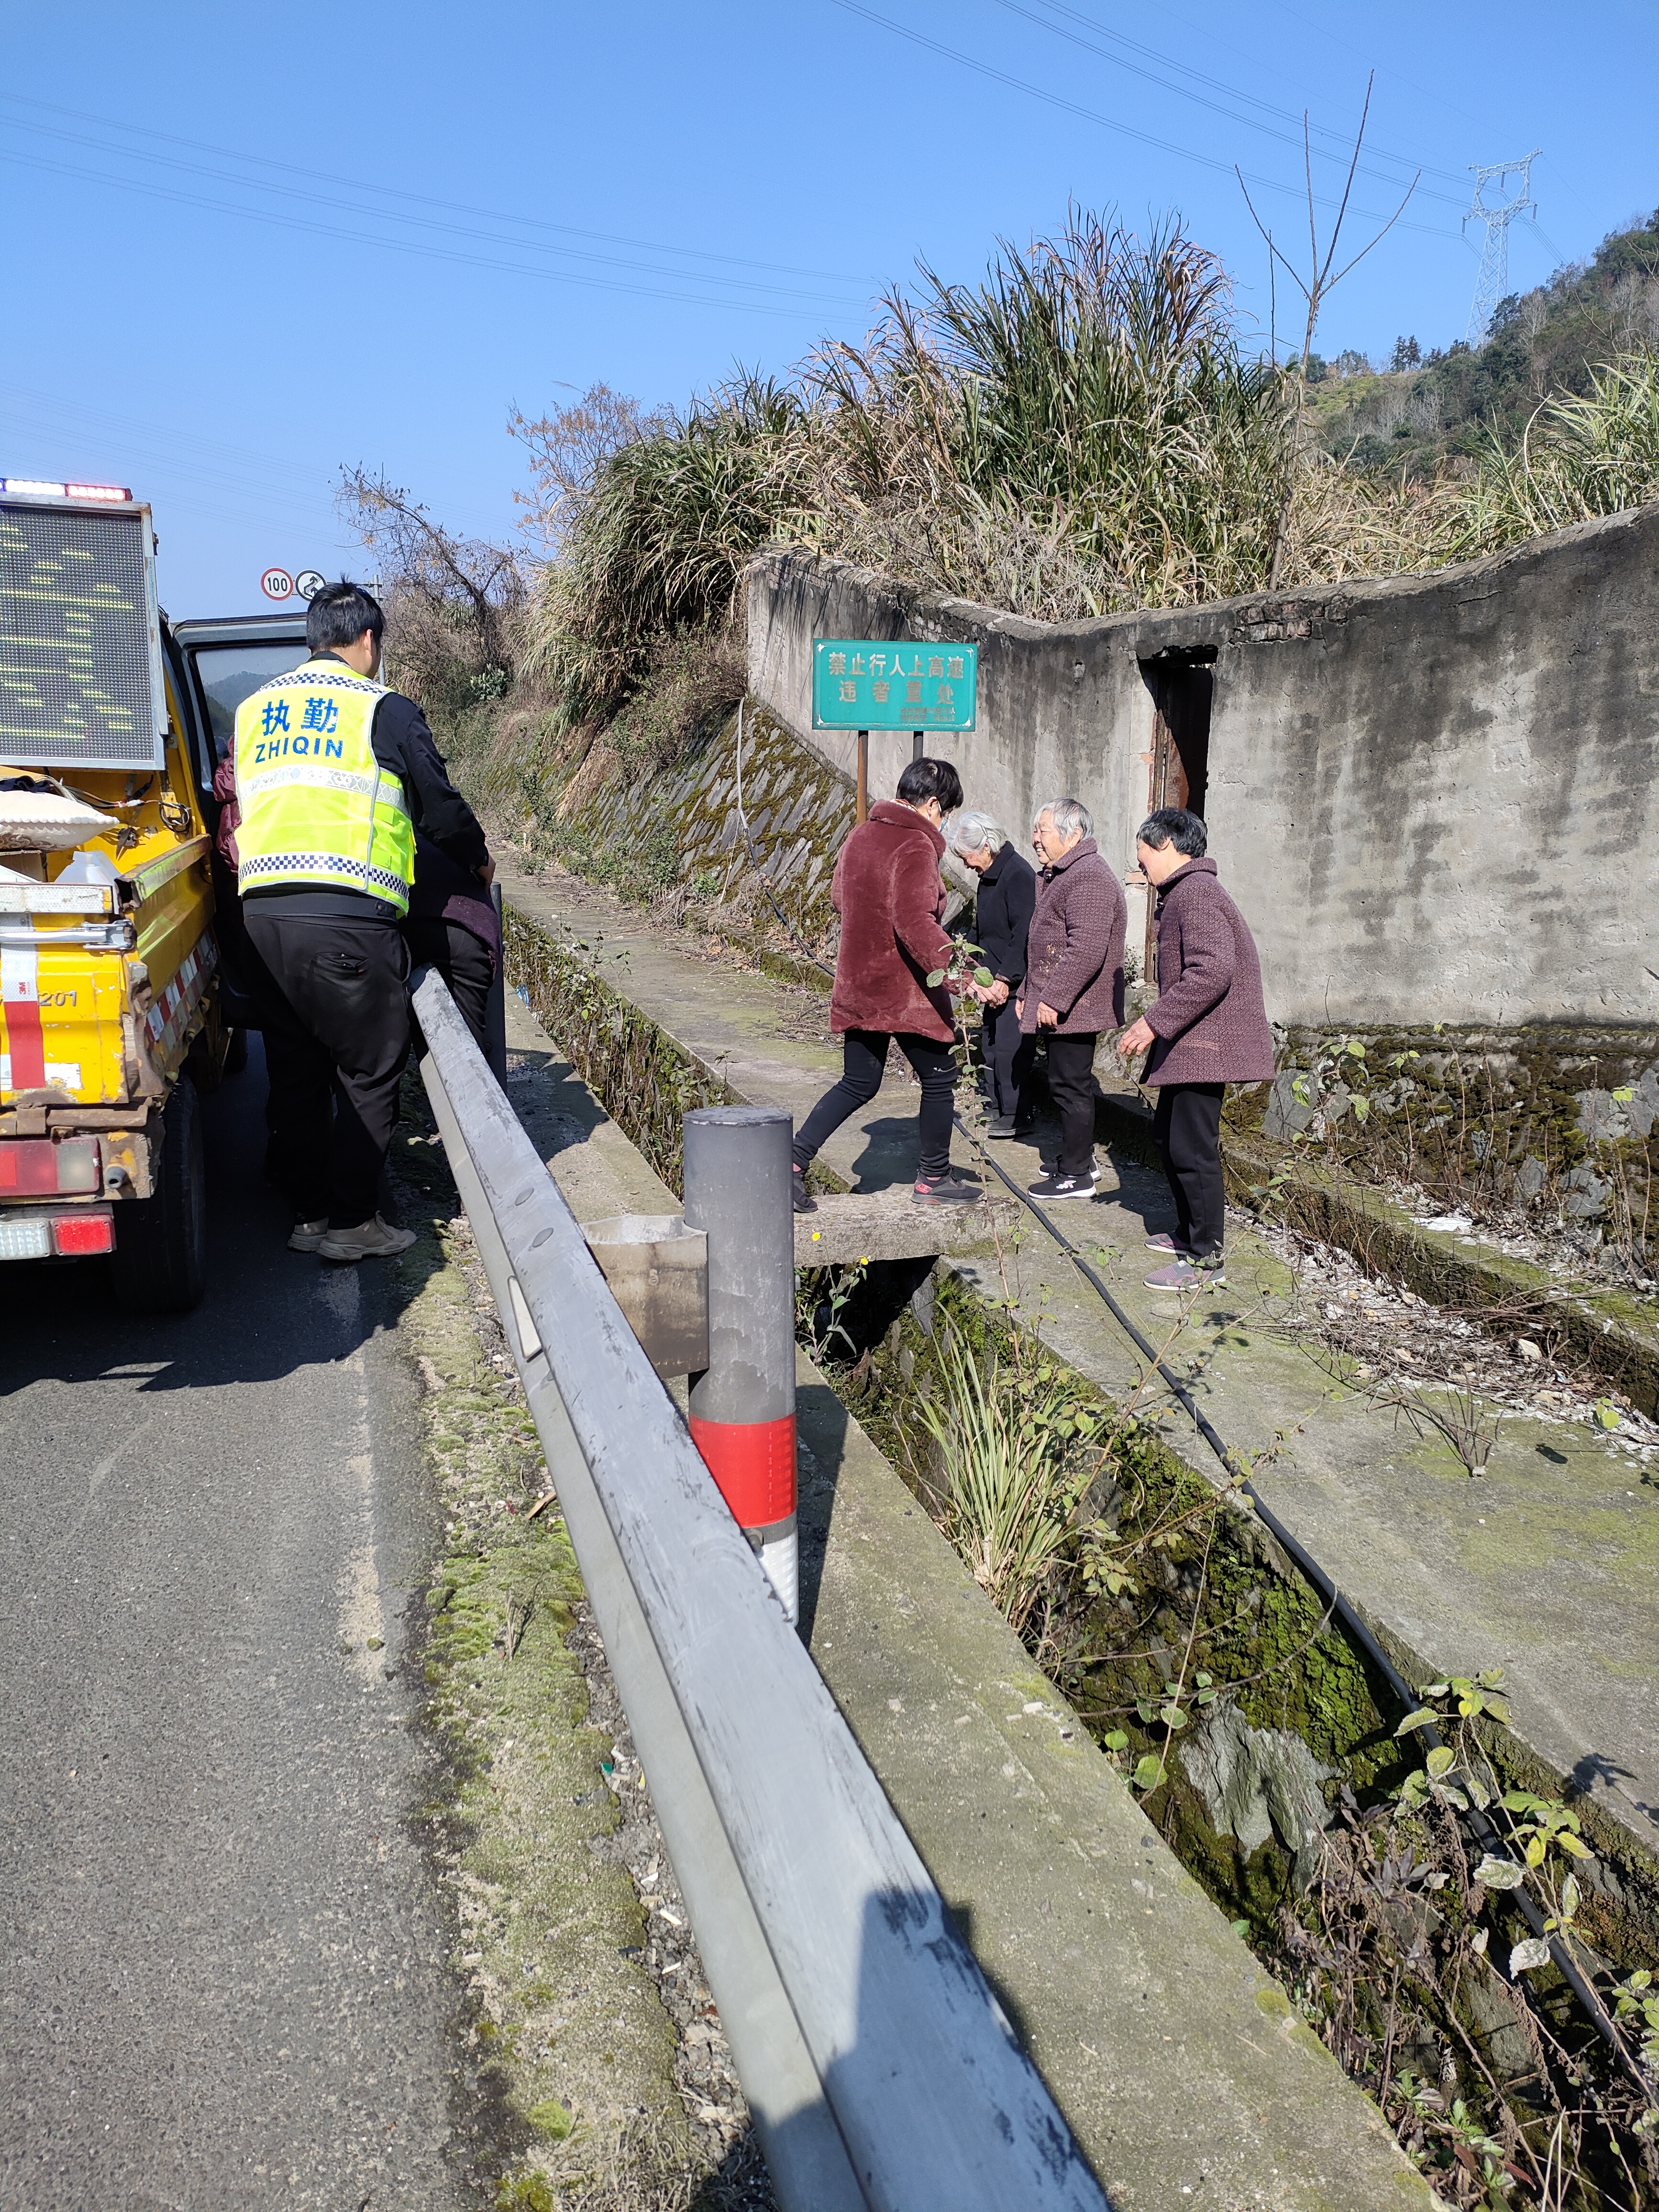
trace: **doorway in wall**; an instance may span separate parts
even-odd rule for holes
[[[1154,706],[1153,747],[1146,758],[1149,768],[1148,814],[1164,807],[1182,807],[1207,819],[1207,765],[1216,651],[1213,647],[1187,650],[1173,649],[1139,665]],[[1144,970],[1149,987],[1156,988],[1155,900],[1148,894]]]

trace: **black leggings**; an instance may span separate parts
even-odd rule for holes
[[[844,1071],[841,1080],[820,1099],[793,1139],[793,1161],[803,1171],[830,1135],[848,1118],[873,1098],[880,1089],[890,1034],[852,1029],[844,1035]],[[898,1034],[890,1041],[896,1042],[921,1084],[920,1133],[921,1174],[934,1180],[948,1170],[957,1066],[950,1044],[914,1034]]]
[[[437,968],[480,1051],[489,1055],[489,1006],[495,970],[490,946],[463,925],[438,917],[409,916],[403,926],[413,966],[428,965]]]
[[[1177,1212],[1177,1240],[1198,1258],[1220,1255],[1224,1234],[1224,1190],[1219,1147],[1219,1120],[1225,1086],[1222,1084],[1188,1084],[1160,1086],[1153,1130]]]
[[[1029,1117],[1032,1109],[1025,1094],[1036,1051],[1036,1036],[1023,1036],[1012,994],[1000,1006],[986,1006],[983,1014],[983,1046],[986,1066],[990,1078],[989,1092],[993,1113],[1000,1118],[1017,1117],[1023,1112]]]

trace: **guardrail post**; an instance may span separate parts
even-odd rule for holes
[[[500,955],[496,963],[487,1006],[486,1024],[487,1042],[485,1057],[496,1080],[504,1089],[507,1079],[505,998],[505,927],[502,895],[500,884],[491,884],[490,896],[496,920]]]
[[[696,1110],[684,1117],[684,1218],[707,1237],[709,1366],[690,1379],[690,1433],[732,1511],[757,1553],[792,1623],[798,1620],[799,1544],[797,1527],[793,1224],[790,1186],[793,1120],[781,1109],[724,1106]]]

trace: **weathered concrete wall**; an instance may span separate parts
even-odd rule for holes
[[[1160,654],[1214,659],[1207,817],[1212,852],[1259,937],[1272,1015],[1287,1026],[1547,1024],[1650,1029],[1659,1011],[1659,506],[1537,538],[1510,554],[1417,577],[1051,626],[912,592],[866,572],[794,553],[764,555],[751,568],[748,605],[751,690],[805,742],[850,773],[854,738],[811,731],[810,651],[814,635],[969,640],[981,646],[979,727],[971,736],[930,741],[960,766],[970,803],[990,806],[1019,839],[1042,799],[1073,792],[1093,809],[1103,849],[1131,870],[1133,831],[1146,811],[1155,714],[1146,671]],[[907,733],[871,735],[872,792],[888,793],[910,750]]]

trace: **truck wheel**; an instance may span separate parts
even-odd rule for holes
[[[119,1203],[114,1207],[115,1246],[111,1262],[115,1296],[124,1310],[134,1313],[183,1312],[197,1305],[204,1291],[207,1219],[204,1157],[198,1092],[190,1077],[181,1075],[166,1107],[155,1194],[147,1200]]]

